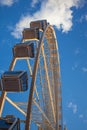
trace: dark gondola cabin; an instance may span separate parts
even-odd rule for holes
[[[40,20],[36,21],[32,21],[30,24],[30,27],[33,28],[37,27],[38,28],[41,30],[45,30],[45,29],[47,25],[47,20],[43,20],[39,21]]]
[[[2,76],[2,83],[3,91],[13,92],[17,92],[26,91],[28,88],[28,76],[26,71],[7,71],[3,73]]]
[[[13,56],[16,58],[30,58],[28,57],[33,58],[34,58],[34,44],[32,43],[29,42],[25,43],[20,43],[15,45],[13,49]]]
[[[39,28],[25,28],[22,33],[23,33],[23,39],[22,37],[23,41],[32,40],[39,40]]]
[[[9,115],[5,117],[0,117],[0,130],[20,130],[20,122],[19,118],[17,118],[12,115]]]

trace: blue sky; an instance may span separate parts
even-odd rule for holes
[[[66,0],[68,1],[60,0],[43,0],[45,1],[37,0],[25,0],[27,1],[21,0],[0,0],[0,76],[4,71],[8,70],[12,57],[12,47],[17,43],[19,43],[22,37],[21,33],[24,27],[29,27],[29,23],[33,20],[47,19],[47,20],[50,24],[54,26],[58,42],[60,57],[61,76],[62,88],[63,110],[63,121],[67,126],[68,130],[87,130],[87,105],[86,101],[87,97],[87,1],[85,0]]]

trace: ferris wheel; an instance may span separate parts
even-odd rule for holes
[[[32,21],[30,24],[30,28],[25,28],[22,33],[22,38],[21,43],[16,44],[13,48],[13,58],[8,71],[4,72],[1,77],[0,84],[1,95],[0,100],[0,116],[1,116],[0,120],[3,121],[7,122],[3,124],[7,125],[6,124],[6,123],[10,124],[6,130],[33,130],[33,124],[35,125],[35,129],[42,130],[63,130],[62,117],[62,104],[61,87],[60,66],[59,54],[58,49],[58,43],[56,37],[54,28],[45,20],[41,20],[39,21]],[[13,111],[11,115],[11,108],[10,111],[10,115],[3,116],[6,111],[6,109],[4,113],[4,109],[6,108],[6,102],[9,102],[15,109],[16,113],[15,115]],[[20,64],[20,60],[25,60],[28,68],[24,70],[22,70],[22,66],[19,70],[15,69],[15,66],[19,66],[17,65]],[[0,126],[0,130],[4,130],[3,126]],[[17,114],[20,112],[23,116],[23,117]],[[7,110],[9,114],[9,107]],[[16,62],[19,61],[18,63]]]

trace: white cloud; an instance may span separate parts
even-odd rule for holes
[[[15,29],[13,30],[12,35],[16,38],[21,38],[19,37],[21,33],[21,32],[23,29],[24,28],[28,27],[30,22],[33,20],[47,19],[47,20],[50,24],[55,25],[58,29],[62,29],[62,32],[69,32],[67,31],[71,30],[73,24],[72,21],[73,16],[73,12],[71,8],[74,7],[78,8],[82,4],[81,1],[83,0],[67,0],[67,2],[63,0],[47,0],[42,1],[41,5],[40,10],[36,11],[32,16],[28,15],[25,16],[20,18],[20,19],[16,25],[15,24]],[[37,0],[33,0],[33,1],[32,5],[34,6],[37,2]]]
[[[5,6],[11,6],[18,0],[0,0],[0,5]]]
[[[72,103],[71,101],[67,106],[69,108],[73,111],[73,114],[76,114],[77,110],[77,105]]]
[[[85,67],[83,67],[82,70],[83,72],[87,72],[87,68]]]
[[[34,18],[30,16],[24,16],[22,17],[21,17],[20,21],[17,23],[14,30],[11,34],[16,38],[20,38],[22,33],[23,29],[29,27],[29,23],[31,19],[31,21],[35,19]]]

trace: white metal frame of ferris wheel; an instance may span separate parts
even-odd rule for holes
[[[55,32],[52,26],[50,25],[48,25],[46,29],[42,33],[42,35],[40,41],[36,41],[39,42],[39,46],[38,46],[34,64],[34,66],[33,71],[30,63],[30,59],[28,58],[22,58],[20,59],[25,59],[27,62],[30,73],[31,76],[32,74],[32,78],[30,87],[29,98],[27,103],[17,103],[13,101],[7,96],[7,92],[2,92],[2,94],[0,98],[0,115],[2,114],[5,101],[6,100],[24,115],[25,115],[26,119],[24,122],[25,122],[25,130],[29,130],[30,128],[30,124],[32,119],[33,120],[32,104],[34,104],[37,108],[41,115],[38,118],[41,118],[41,120],[37,119],[37,117],[38,116],[34,117],[34,122],[40,127],[45,129],[43,130],[62,130],[62,127],[60,129],[59,126],[62,126],[62,104],[61,90],[60,71],[59,55],[58,50],[58,46],[55,34]],[[37,89],[38,87],[36,81],[37,80],[37,75],[39,75],[39,78],[42,89],[42,99],[40,99],[39,93]],[[13,58],[12,62],[10,66],[9,70],[13,70],[17,60],[20,60],[17,58]],[[21,107],[20,109],[20,105],[26,105],[26,113]],[[43,58],[43,65],[42,67],[41,61]],[[42,79],[45,81],[43,85]],[[34,93],[36,93],[36,97],[34,97]],[[49,65],[51,69],[50,71],[49,69]],[[42,101],[44,106],[43,108],[42,103]],[[45,74],[42,73],[43,70]],[[46,44],[45,42],[46,39]],[[36,111],[35,114],[37,113]],[[38,73],[39,70],[39,74]]]

